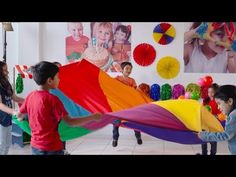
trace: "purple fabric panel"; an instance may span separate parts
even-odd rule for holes
[[[140,124],[149,125],[155,127],[162,127],[174,129],[179,130],[188,130],[183,123],[178,120],[175,115],[172,114],[172,113],[165,109],[157,105],[153,104],[145,104],[136,107],[120,111],[107,113],[105,114],[115,118],[123,120],[135,122]]]
[[[101,120],[97,121],[92,121],[88,123],[87,123],[81,127],[91,130],[93,130],[93,131],[104,127],[105,126],[113,122],[115,119],[111,117],[104,114],[104,116],[103,114]]]
[[[150,135],[160,139],[177,143],[184,144],[200,144],[205,143],[197,137],[197,134],[191,131],[176,130],[163,128],[158,127],[154,127],[145,125],[141,125],[133,122],[126,122],[121,126],[125,127],[135,129]]]

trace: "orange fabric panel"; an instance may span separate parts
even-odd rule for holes
[[[103,91],[112,110],[112,111],[116,111],[133,107],[139,105],[151,102],[151,101],[153,101],[140,91],[136,90],[136,89],[126,85],[115,79],[106,74],[105,72],[101,71],[100,70],[99,79],[100,86]]]

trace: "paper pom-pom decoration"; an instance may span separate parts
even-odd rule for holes
[[[166,100],[171,99],[172,95],[172,89],[170,85],[170,84],[167,83],[161,86],[161,100]]]
[[[162,45],[166,45],[172,42],[173,41],[176,34],[175,28],[171,25],[168,23],[161,23],[159,24],[154,28],[153,33],[153,37],[156,42]]]
[[[150,86],[149,85],[145,83],[141,83],[138,87],[138,89],[140,89],[143,93],[149,97],[150,97]]]
[[[22,93],[24,88],[23,84],[23,80],[21,76],[21,74],[18,74],[16,81],[16,93],[18,94]]]
[[[141,43],[143,44],[140,44],[135,48],[133,53],[133,57],[136,63],[142,66],[146,66],[151,65],[154,61],[156,57],[156,52],[153,46],[149,44],[145,43]]]
[[[150,89],[150,96],[154,101],[158,101],[160,98],[160,86],[157,84],[153,84]]]
[[[226,117],[223,113],[221,113],[217,115],[218,119],[221,121],[225,121]]]
[[[204,79],[204,85],[208,87],[213,83],[213,80],[211,76],[205,76]]]
[[[209,112],[213,111],[211,109],[211,106],[207,105],[205,105],[205,107]]]
[[[164,57],[158,61],[157,66],[157,71],[159,75],[163,78],[167,79],[171,79],[177,76],[180,70],[180,66],[179,61],[175,58],[168,56],[166,57]]]
[[[198,100],[199,100],[200,96],[200,94],[196,92],[192,92],[191,95],[191,99]]]
[[[178,99],[179,97],[184,95],[185,93],[185,89],[183,85],[179,84],[175,84],[172,89],[172,98],[174,99]]]

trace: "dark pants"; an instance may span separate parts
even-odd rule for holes
[[[61,142],[63,143],[63,148],[65,151],[66,147],[66,141]]]
[[[120,120],[116,120],[115,122],[114,120],[113,129],[113,140],[118,140],[119,136],[119,128]],[[134,130],[135,134],[135,136],[137,139],[141,139],[141,133],[138,131]]]
[[[217,142],[211,142],[209,143],[211,146],[210,155],[216,155],[217,149]],[[208,143],[203,143],[205,144],[201,144],[202,150],[202,155],[207,155],[208,150],[207,149],[207,145]]]
[[[64,155],[64,151],[63,150],[55,151],[45,151],[32,147],[32,155]]]

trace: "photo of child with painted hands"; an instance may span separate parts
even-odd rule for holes
[[[235,23],[231,22],[219,22],[221,23],[215,22],[194,22],[191,26],[189,31],[185,32],[184,37],[184,56],[185,72],[192,73],[236,73],[236,50]]]

